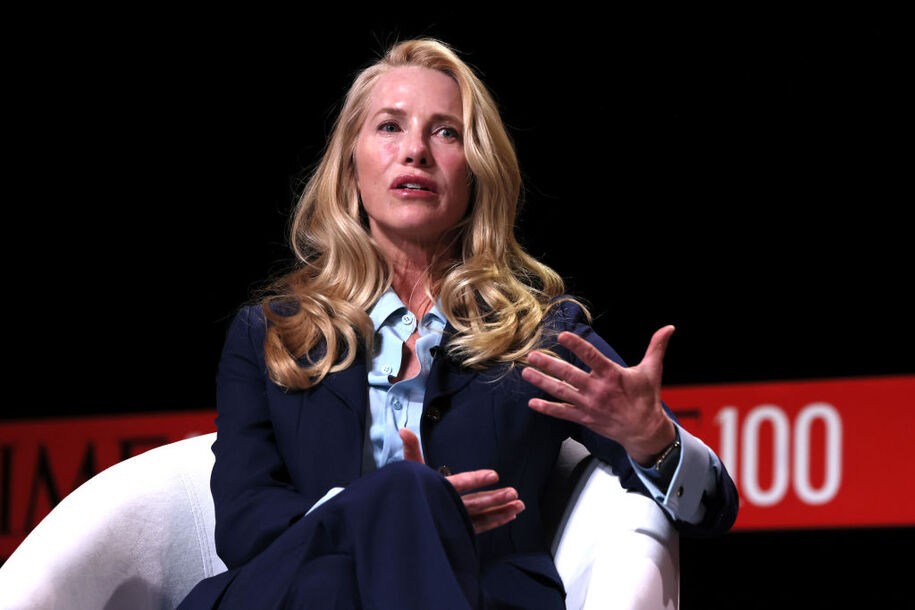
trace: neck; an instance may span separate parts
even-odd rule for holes
[[[392,273],[392,288],[404,304],[415,314],[420,318],[431,309],[435,295],[428,295],[429,289],[442,274],[443,265],[447,259],[433,248],[404,247],[394,248],[383,246],[389,260]]]
[[[395,269],[392,287],[402,302],[420,319],[431,309],[434,300],[427,292],[427,283],[429,276],[427,270],[409,272],[405,273],[401,270]]]

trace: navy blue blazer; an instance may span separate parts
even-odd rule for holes
[[[268,380],[264,357],[265,319],[258,305],[240,309],[229,329],[218,369],[216,459],[211,481],[216,513],[216,549],[230,570],[247,562],[308,511],[332,487],[344,487],[361,475],[368,406],[367,359],[360,354],[350,368],[328,375],[319,385],[304,391],[287,391]],[[492,562],[507,562],[524,571],[557,584],[561,583],[550,553],[540,508],[543,491],[563,441],[570,436],[585,445],[595,456],[611,464],[624,487],[649,496],[621,445],[575,424],[540,414],[527,407],[530,398],[544,393],[521,378],[519,369],[479,372],[460,367],[438,350],[431,371],[424,402],[421,435],[426,464],[442,472],[456,473],[479,469],[494,469],[500,474],[499,486],[514,486],[527,507],[513,522],[478,536],[479,558],[484,569]],[[674,526],[684,535],[716,535],[729,529],[737,515],[737,493],[730,476],[722,472],[715,493],[706,497],[706,515],[701,524],[674,521]],[[587,339],[608,357],[623,365],[623,360],[590,326],[578,306],[565,302],[550,317],[545,326],[556,333],[567,329]],[[553,341],[550,345],[565,359],[587,369],[576,357]],[[447,326],[443,346],[453,328]]]

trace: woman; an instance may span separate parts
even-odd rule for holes
[[[630,368],[593,329],[586,308],[565,293],[561,276],[526,254],[513,234],[522,185],[514,147],[488,89],[450,47],[433,39],[402,41],[357,76],[346,97],[321,160],[304,188],[291,222],[291,242],[298,265],[274,282],[261,301],[243,308],[231,324],[218,373],[216,459],[211,482],[216,510],[216,544],[229,571],[199,583],[182,608],[564,608],[564,590],[546,544],[539,507],[540,495],[564,439],[574,437],[614,468],[624,486],[656,499],[682,535],[715,535],[729,530],[737,515],[736,487],[715,453],[681,427],[660,397],[662,361],[673,327],[658,329],[639,364]]]

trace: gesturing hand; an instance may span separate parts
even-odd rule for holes
[[[474,530],[478,534],[498,527],[513,520],[525,507],[514,488],[506,487],[490,490],[472,491],[498,482],[498,474],[493,470],[484,469],[450,475],[446,477],[462,497],[464,504],[473,524]],[[399,433],[404,447],[404,459],[423,463],[418,437],[409,429],[401,429]]]
[[[675,426],[665,411],[661,399],[661,382],[664,354],[675,328],[669,324],[655,332],[640,363],[631,367],[623,367],[605,356],[594,346],[574,333],[563,332],[558,335],[559,344],[571,351],[591,369],[589,373],[561,359],[539,352],[533,352],[528,356],[531,366],[522,369],[522,378],[559,400],[552,401],[535,398],[529,401],[530,408],[544,414],[579,423],[600,434],[619,442],[636,462],[645,465],[673,441],[676,435]]]

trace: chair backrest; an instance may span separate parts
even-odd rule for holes
[[[215,515],[208,482],[214,459],[211,448],[216,432],[160,446],[109,467],[69,494],[38,524],[0,568],[0,610],[173,609],[197,581],[226,569],[214,548]],[[649,498],[625,492],[607,465],[591,459],[580,444],[567,440],[555,472],[545,513],[555,521],[553,551],[568,592],[567,608],[586,610],[591,608],[674,609],[679,605],[679,539],[660,509]]]
[[[215,432],[160,446],[106,468],[70,493],[34,528],[0,568],[0,609],[9,610],[144,608],[174,608],[195,583],[206,576],[226,570],[216,553],[213,535],[215,520],[212,498],[209,491],[209,477],[214,459],[211,449]]]

